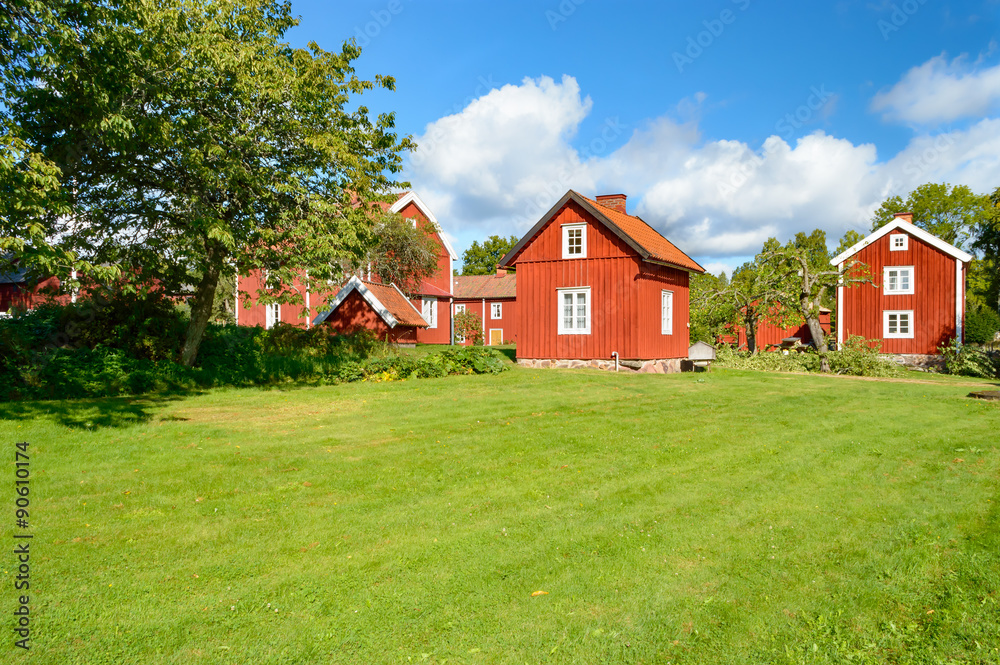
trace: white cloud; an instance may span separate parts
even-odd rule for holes
[[[462,248],[488,235],[523,235],[570,187],[588,195],[617,192],[629,195],[628,208],[704,264],[732,267],[758,251],[768,236],[786,240],[797,232],[822,228],[833,246],[848,229],[867,231],[871,214],[889,194],[905,194],[925,181],[965,184],[980,192],[991,191],[1000,180],[1000,120],[984,119],[961,131],[916,136],[899,154],[880,162],[874,144],[858,144],[817,131],[790,144],[778,136],[770,136],[759,149],[735,140],[704,141],[696,120],[682,122],[663,116],[636,130],[612,153],[608,147],[625,131],[611,118],[593,135],[573,140],[592,105],[571,76],[557,82],[545,77],[499,88],[472,103],[461,112],[432,123],[418,142],[431,148],[424,157],[411,164],[410,180]]]
[[[885,119],[923,125],[954,121],[961,118],[986,116],[1000,107],[1000,65],[981,69],[967,63],[964,55],[949,62],[943,53],[908,71],[898,83],[888,90],[879,92],[873,99],[871,105],[872,110],[882,113]]]

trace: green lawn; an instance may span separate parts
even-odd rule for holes
[[[729,371],[665,376],[516,368],[501,375],[280,390],[220,390],[192,396],[0,405],[7,505],[0,526],[6,554],[0,559],[4,662],[69,663],[759,663],[1000,663],[1000,405],[967,399],[968,381],[897,382]],[[14,442],[30,442],[33,647],[28,657],[12,647]]]

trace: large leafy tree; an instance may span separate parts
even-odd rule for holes
[[[896,212],[912,212],[915,225],[959,248],[964,248],[974,234],[976,226],[988,205],[987,197],[975,194],[970,188],[964,185],[953,186],[942,183],[929,183],[918,186],[904,198],[897,196],[888,197],[875,212],[872,219],[872,232],[892,221]]]
[[[970,292],[996,311],[1000,311],[1000,187],[997,187],[988,197],[989,202],[985,213],[976,225],[973,248],[980,256],[971,268],[969,277]]]
[[[771,242],[757,258],[763,263],[773,266],[779,275],[780,292],[777,299],[786,315],[793,315],[805,320],[821,360],[821,371],[830,372],[828,343],[820,322],[821,308],[832,305],[835,291],[838,286],[850,287],[873,282],[867,264],[850,259],[841,267],[832,268],[826,244],[825,232],[818,229],[809,234],[800,232],[784,246],[777,246],[777,241]]]
[[[411,142],[396,136],[391,113],[370,118],[367,108],[357,105],[356,96],[375,87],[394,88],[392,77],[357,78],[352,63],[361,53],[354,43],[346,43],[340,52],[327,52],[314,43],[307,49],[292,49],[282,38],[296,23],[288,3],[275,0],[167,0],[160,2],[113,0],[51,0],[51,11],[35,30],[35,47],[20,47],[18,65],[4,81],[9,120],[29,153],[56,167],[57,190],[70,212],[60,216],[14,215],[11,219],[43,225],[29,241],[99,265],[117,265],[173,288],[192,283],[194,295],[181,361],[192,365],[212,311],[214,295],[224,271],[266,269],[273,290],[259,296],[292,303],[301,297],[293,285],[299,275],[309,274],[313,291],[322,291],[363,258],[373,241],[370,209],[351,202],[372,200],[400,184],[393,179]]]
[[[472,245],[463,253],[463,275],[486,275],[493,274],[501,260],[517,243],[519,238],[513,235],[507,238],[496,235],[492,235],[481,244],[477,241],[473,241]]]
[[[398,214],[388,213],[380,216],[375,226],[376,243],[369,252],[367,259],[372,274],[377,276],[384,284],[394,283],[403,291],[409,295],[415,295],[422,281],[435,273],[438,266],[438,245],[425,229]]]

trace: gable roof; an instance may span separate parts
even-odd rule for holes
[[[463,298],[469,299],[512,298],[516,297],[516,273],[508,273],[504,275],[479,275],[457,276],[453,277],[454,289],[454,295],[456,299]]]
[[[830,261],[833,266],[838,265],[864,248],[893,231],[900,230],[909,234],[929,244],[947,254],[966,263],[972,260],[972,256],[911,223],[898,218],[885,225],[846,250]]]
[[[428,327],[428,324],[404,294],[393,284],[388,285],[363,281],[356,276],[352,276],[350,280],[345,284],[330,303],[330,309],[318,314],[312,323],[318,325],[324,322],[344,301],[353,291],[357,291],[390,328],[394,328],[398,325],[421,327]]]
[[[639,254],[643,260],[666,264],[691,272],[704,273],[705,269],[679,249],[640,218],[602,205],[581,195],[573,190],[569,190],[514,247],[501,261],[501,266],[510,266],[512,262],[535,235],[570,201],[574,201]]]
[[[388,208],[389,212],[397,213],[411,203],[415,205],[433,226],[453,261],[459,260],[457,253],[444,233],[442,228],[431,211],[415,192],[410,191],[401,194],[397,201]]]

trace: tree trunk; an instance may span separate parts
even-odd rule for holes
[[[753,354],[757,353],[756,339],[757,325],[756,319],[747,319],[745,322],[745,329],[746,333],[748,350]]]
[[[197,288],[194,300],[191,306],[191,316],[181,357],[181,363],[187,367],[193,366],[207,325],[211,317],[215,293],[220,279],[220,269],[217,262],[213,260],[215,252],[209,251],[209,263]]]

